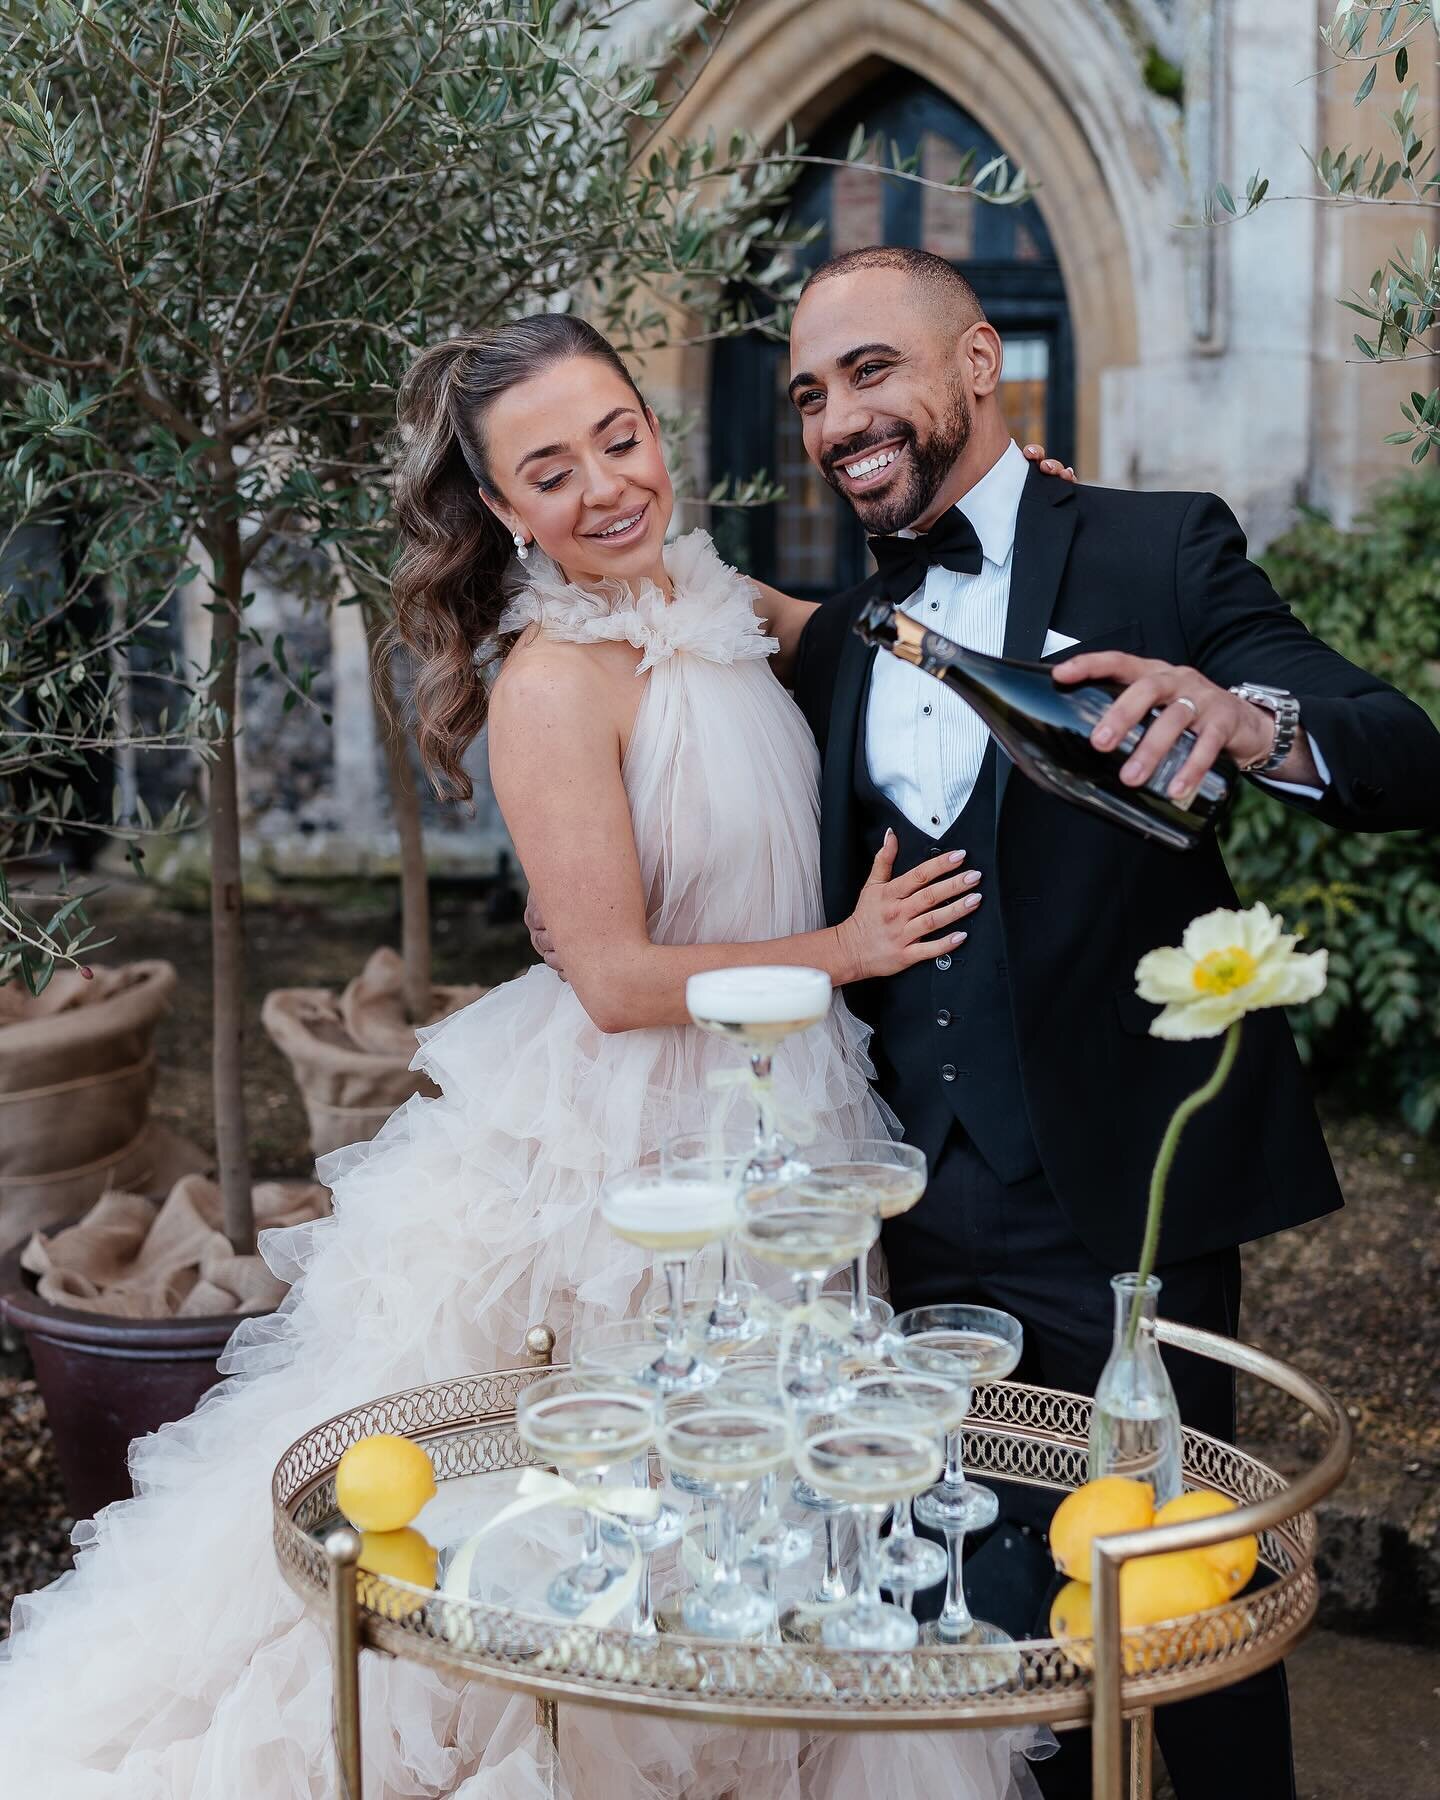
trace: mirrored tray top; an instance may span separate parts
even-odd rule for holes
[[[667,1632],[639,1639],[619,1624],[596,1628],[558,1617],[521,1592],[506,1605],[456,1597],[366,1575],[361,1615],[363,1640],[377,1649],[544,1696],[731,1722],[881,1729],[953,1727],[1015,1721],[1074,1723],[1091,1714],[1093,1657],[1089,1641],[1031,1638],[1006,1649],[924,1646],[902,1652],[832,1650],[799,1643],[719,1642]],[[331,1568],[323,1540],[337,1523],[334,1472],[344,1449],[366,1434],[391,1431],[422,1444],[435,1467],[440,1515],[475,1530],[504,1498],[514,1472],[537,1461],[514,1430],[515,1397],[547,1369],[530,1367],[429,1385],[370,1403],[314,1428],[284,1453],[272,1481],[274,1542],[286,1581],[318,1612],[326,1608]],[[1312,1621],[1317,1601],[1314,1515],[1302,1510],[1260,1536],[1261,1568],[1269,1582],[1201,1615],[1125,1634],[1124,1703],[1140,1707],[1225,1686],[1281,1658]],[[1058,1391],[1005,1382],[979,1386],[964,1434],[969,1473],[1063,1491],[1084,1481],[1090,1401]],[[1242,1451],[1187,1429],[1184,1435],[1185,1479],[1245,1503],[1284,1495],[1285,1479]]]

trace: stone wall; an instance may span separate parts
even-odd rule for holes
[[[1037,200],[1064,272],[1076,340],[1076,464],[1082,478],[1125,487],[1216,489],[1232,503],[1258,545],[1287,525],[1301,502],[1323,505],[1348,522],[1376,480],[1406,468],[1406,452],[1382,445],[1410,371],[1363,366],[1351,346],[1352,318],[1337,303],[1423,221],[1400,206],[1339,211],[1306,199],[1275,199],[1252,218],[1213,231],[1186,228],[1218,178],[1240,188],[1251,170],[1264,169],[1275,196],[1309,194],[1314,182],[1302,148],[1356,140],[1352,75],[1312,80],[1324,59],[1316,28],[1331,0],[883,0],[745,0],[671,128],[691,135],[745,128],[772,142],[793,122],[803,136],[890,66],[923,75],[979,120],[1039,184]],[[394,850],[362,630],[356,610],[312,605],[262,584],[250,617],[264,635],[283,628],[295,665],[308,658],[321,670],[315,695],[333,714],[333,729],[308,705],[287,712],[277,678],[246,674],[241,724],[248,839],[263,862],[280,872],[385,868]],[[474,753],[476,812],[428,806],[429,845],[436,869],[487,870],[505,841],[479,745]],[[709,390],[709,352],[702,347],[653,355],[643,373],[650,399],[663,411],[702,413]],[[618,15],[632,41],[694,13],[684,0],[644,0]],[[186,597],[182,628],[202,662],[209,624],[200,587]],[[682,450],[697,492],[708,487],[704,417]],[[1379,103],[1392,76],[1386,63],[1362,129],[1379,142]],[[692,502],[678,513],[686,526],[705,517]]]
[[[1125,487],[1215,489],[1229,498],[1259,544],[1286,526],[1301,502],[1325,505],[1348,520],[1376,481],[1406,468],[1405,453],[1382,444],[1408,373],[1360,365],[1351,344],[1352,318],[1335,302],[1428,218],[1401,206],[1340,211],[1305,198],[1315,187],[1304,149],[1381,135],[1379,102],[1391,69],[1385,64],[1373,104],[1357,117],[1351,105],[1355,76],[1312,79],[1326,59],[1316,28],[1334,9],[1318,0],[944,0],[745,0],[709,67],[677,114],[674,130],[695,135],[746,128],[772,141],[793,121],[803,135],[890,65],[925,77],[970,112],[1039,183],[1037,200],[1065,274],[1077,345],[1077,465],[1083,478]],[[1214,231],[1189,228],[1217,179],[1239,189],[1257,167],[1270,176],[1273,200],[1253,217]],[[654,356],[646,372],[653,393],[670,406],[704,404],[709,356],[703,349]],[[682,0],[654,0],[632,16],[637,33],[683,17]],[[1181,99],[1163,91],[1167,65],[1184,79]]]

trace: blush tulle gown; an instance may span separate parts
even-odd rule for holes
[[[575,1322],[627,1316],[650,1281],[650,1257],[607,1231],[596,1204],[601,1179],[651,1156],[667,1135],[705,1126],[717,1105],[709,1074],[736,1066],[732,1049],[689,1027],[601,1033],[557,974],[537,966],[425,1032],[416,1060],[442,1092],[400,1107],[374,1139],[323,1159],[334,1216],[265,1237],[263,1255],[292,1290],[277,1315],[241,1323],[224,1354],[225,1379],[192,1415],[131,1446],[135,1494],[77,1529],[78,1566],[46,1590],[20,1599],[0,1679],[0,1794],[9,1800],[314,1800],[336,1793],[330,1742],[331,1673],[326,1638],[279,1576],[270,1544],[270,1472],[286,1445],[328,1416],[403,1387],[518,1363],[527,1326],[548,1321],[564,1354]],[[668,551],[675,593],[592,595],[540,561],[506,619],[573,642],[628,641],[645,685],[623,770],[655,942],[759,941],[820,926],[816,749],[798,710],[774,678],[749,587],[697,532]],[[815,1737],[667,1723],[564,1707],[560,1792],[570,1800],[869,1800],[875,1794],[997,1800],[1033,1793],[1021,1732]],[[362,1690],[366,1800],[540,1800],[546,1791],[532,1702],[404,1663],[366,1654]],[[837,1002],[827,1024],[785,1044],[775,1060],[783,1096],[837,1137],[885,1132],[868,1090],[864,1031]]]

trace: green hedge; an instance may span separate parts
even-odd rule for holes
[[[1244,794],[1226,833],[1226,858],[1244,900],[1263,899],[1330,952],[1330,983],[1318,1002],[1291,1015],[1297,1039],[1318,1077],[1361,1105],[1387,1109],[1398,1105],[1411,1127],[1428,1133],[1440,1114],[1440,835],[1417,832],[1375,836],[1336,832],[1252,789]],[[1261,558],[1276,587],[1307,627],[1348,658],[1392,683],[1440,719],[1440,478],[1410,479],[1380,493],[1352,532],[1340,531],[1321,515],[1308,514]]]

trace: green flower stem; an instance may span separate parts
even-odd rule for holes
[[[1242,1021],[1238,1018],[1229,1027],[1216,1067],[1206,1082],[1178,1105],[1167,1126],[1151,1176],[1146,1224],[1139,1265],[1136,1291],[1133,1298],[1126,1331],[1126,1348],[1133,1350],[1142,1310],[1142,1296],[1155,1264],[1163,1214],[1166,1184],[1182,1132],[1189,1119],[1219,1093],[1231,1071],[1238,1051]]]

